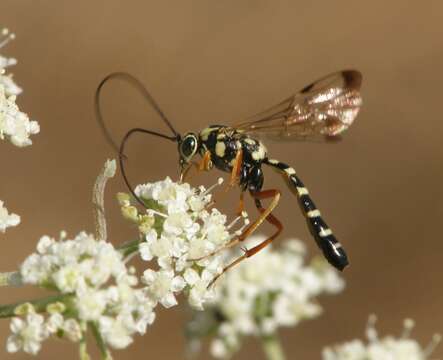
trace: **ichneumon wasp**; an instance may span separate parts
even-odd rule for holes
[[[259,218],[248,226],[242,234],[223,247],[223,249],[240,243],[256,230],[265,219],[276,228],[275,233],[261,243],[249,249],[244,249],[244,254],[225,267],[224,272],[244,259],[252,256],[269,244],[282,232],[283,224],[271,213],[280,200],[280,191],[276,189],[263,190],[264,176],[262,166],[266,165],[276,170],[282,174],[291,190],[296,194],[302,212],[306,219],[309,230],[329,263],[339,270],[343,270],[348,264],[348,258],[345,251],[321,216],[308,191],[292,167],[282,162],[269,158],[266,146],[255,137],[263,135],[274,139],[305,140],[315,139],[334,140],[351,125],[358,113],[362,103],[360,92],[362,78],[361,73],[355,70],[346,70],[334,73],[314,82],[280,103],[235,125],[212,125],[197,133],[189,132],[182,136],[177,132],[143,84],[131,75],[124,73],[114,73],[107,76],[99,85],[96,93],[95,104],[97,118],[108,141],[118,151],[123,178],[131,193],[140,204],[144,205],[134,192],[125,173],[124,162],[125,157],[124,152],[125,144],[134,133],[144,133],[164,138],[177,143],[182,180],[185,178],[190,168],[194,166],[201,170],[208,171],[214,168],[230,173],[229,188],[238,184],[241,190],[239,212],[243,210],[243,198],[246,191],[250,193],[260,214]],[[100,109],[100,95],[103,85],[110,80],[120,78],[129,82],[139,90],[160,116],[171,131],[171,135],[140,128],[134,128],[128,131],[118,147],[103,122]],[[267,208],[262,205],[263,199],[272,199]],[[202,156],[199,164],[193,160],[198,155]]]

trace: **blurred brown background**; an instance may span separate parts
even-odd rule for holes
[[[362,336],[368,313],[378,313],[381,332],[400,332],[403,317],[412,317],[418,322],[413,336],[426,344],[434,332],[443,332],[441,265],[443,259],[442,208],[443,153],[442,138],[443,28],[443,4],[439,1],[266,1],[262,0],[188,1],[24,1],[2,0],[0,24],[16,31],[17,40],[1,52],[20,60],[13,70],[17,82],[26,90],[19,100],[20,106],[41,124],[42,131],[31,148],[18,149],[5,142],[0,143],[0,197],[11,210],[22,215],[22,225],[1,235],[1,270],[13,270],[31,252],[42,234],[55,235],[64,228],[72,235],[81,230],[92,230],[90,188],[105,159],[114,155],[95,122],[92,104],[96,86],[107,73],[125,69],[145,82],[179,131],[199,130],[210,123],[227,123],[265,108],[325,74],[344,68],[357,68],[364,73],[364,108],[343,142],[333,145],[296,143],[268,144],[272,156],[293,164],[306,183],[323,214],[348,251],[352,264],[344,273],[348,287],[341,295],[320,299],[326,314],[281,333],[290,359],[319,359],[322,346]],[[182,324],[186,317],[179,307],[160,313],[153,327],[126,352],[116,352],[116,359],[183,359]],[[105,115],[112,131],[119,138],[130,127],[142,126],[163,131],[165,127],[131,87],[117,81],[104,90]],[[157,180],[177,172],[176,146],[158,139],[137,137],[129,147],[131,181]],[[312,254],[318,254],[294,199],[287,190],[277,213],[286,225],[284,237],[296,236],[305,240]],[[125,189],[119,177],[108,188],[107,208],[111,223],[110,234],[114,243],[129,239],[134,233],[121,218],[112,194]],[[77,359],[77,351],[74,344],[47,342],[38,359]],[[1,304],[39,293],[18,289],[0,289]],[[236,358],[264,358],[257,343],[250,340]],[[272,171],[268,171],[267,185],[283,188],[284,184]],[[3,344],[9,331],[7,320],[0,322],[0,338]],[[26,359],[25,354],[10,355],[1,349],[0,359]],[[202,182],[212,182],[218,173],[203,176]],[[434,357],[443,355],[442,345]],[[233,191],[232,204],[238,195]],[[200,359],[210,358],[205,352]]]

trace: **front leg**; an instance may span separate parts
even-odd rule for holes
[[[211,170],[213,166],[211,158],[211,154],[210,151],[206,151],[202,158],[199,162],[191,161],[185,169],[181,172],[180,177],[180,182],[184,182],[186,179],[188,175],[191,168],[196,168],[197,172],[198,173],[202,171],[207,171]]]
[[[199,170],[202,171],[208,171],[212,169],[213,165],[211,158],[211,153],[208,149],[204,154],[199,164]]]

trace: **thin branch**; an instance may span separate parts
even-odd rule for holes
[[[261,342],[262,342],[262,346],[268,360],[285,360],[286,358],[284,353],[280,342],[277,335],[275,333],[274,335],[266,336],[262,337]]]
[[[14,286],[19,287],[23,285],[22,279],[20,274],[17,270],[12,272],[8,272],[0,273],[0,286]]]
[[[115,160],[107,160],[102,171],[98,176],[94,185],[93,190],[92,202],[93,204],[93,211],[95,226],[95,236],[98,241],[103,240],[107,240],[107,231],[105,214],[104,205],[104,194],[105,188],[107,181],[115,175],[116,171],[116,164]]]
[[[79,356],[80,360],[91,360],[87,350],[87,341],[86,337],[87,325],[85,322],[81,322],[80,327],[81,327],[82,337],[79,343]]]
[[[33,305],[36,312],[42,312],[46,311],[47,305],[57,302],[62,302],[66,301],[74,295],[70,294],[62,294],[60,295],[55,295],[28,301],[17,302],[17,303],[5,305],[0,306],[0,318],[6,318],[16,316],[16,308],[25,303],[29,303]]]
[[[88,324],[90,328],[98,346],[100,351],[101,357],[102,360],[112,360],[112,356],[108,349],[107,348],[96,323],[94,322],[89,322]]]

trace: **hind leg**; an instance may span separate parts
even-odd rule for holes
[[[273,189],[271,190],[267,190],[251,193],[255,200],[256,206],[260,213],[259,218],[253,223],[239,236],[217,251],[218,252],[229,247],[231,247],[245,240],[249,236],[266,220],[271,224],[277,228],[276,232],[270,237],[250,249],[244,249],[244,254],[233,261],[223,269],[223,271],[212,280],[208,287],[212,286],[218,278],[231,268],[233,267],[245,259],[254,255],[268,245],[280,234],[283,229],[281,222],[274,216],[271,213],[278,204],[280,197],[280,191]],[[263,208],[260,200],[268,198],[272,198],[271,204],[267,208]]]

